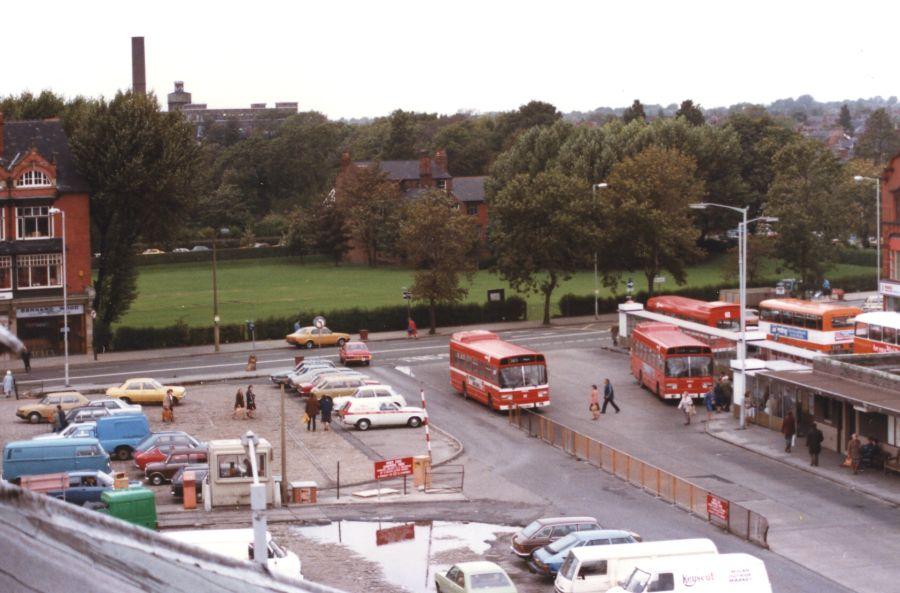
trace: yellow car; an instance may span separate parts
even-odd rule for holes
[[[53,415],[57,410],[57,405],[60,405],[65,412],[75,407],[86,405],[90,402],[87,397],[76,391],[63,392],[49,393],[37,403],[25,405],[18,408],[16,414],[19,418],[27,420],[32,423],[39,423],[43,421],[50,422]]]
[[[312,326],[304,327],[286,336],[286,341],[295,346],[310,349],[316,346],[336,346],[340,347],[351,338],[349,334],[333,332],[326,327],[321,328],[320,330]]]
[[[180,386],[166,386],[151,378],[135,378],[127,380],[119,387],[112,387],[106,390],[106,396],[120,399],[127,403],[157,403],[162,404],[166,394],[169,389],[173,390],[174,404],[177,405],[185,395],[186,389]]]

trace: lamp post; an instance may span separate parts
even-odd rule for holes
[[[749,206],[743,208],[713,203],[703,202],[690,204],[690,208],[702,210],[712,207],[716,207],[730,210],[741,213],[742,221],[739,225],[739,274],[740,328],[737,354],[742,376],[745,376],[746,362],[746,323],[747,259],[747,246],[748,224],[755,221],[778,222],[778,217],[758,217],[748,221]],[[739,428],[745,429],[744,395],[745,384],[740,387],[740,392],[735,399],[735,404],[739,403]]]
[[[217,239],[219,235],[226,236],[229,234],[229,228],[222,228],[214,231],[212,243],[212,282],[213,286],[214,340],[214,346],[215,352],[220,352],[220,318],[218,310],[217,268]]]
[[[69,365],[69,336],[68,313],[67,271],[67,249],[66,235],[65,212],[57,207],[52,207],[47,211],[51,215],[59,214],[61,218],[62,230],[62,273],[63,295],[63,314],[64,356],[64,365],[65,385],[67,388],[70,384]]]
[[[880,292],[881,257],[881,227],[880,216],[881,212],[880,199],[881,194],[880,185],[881,179],[877,177],[869,177],[857,175],[853,179],[858,183],[866,180],[875,182],[876,192],[876,262],[877,267],[876,274],[876,290]]]
[[[598,263],[598,253],[595,248],[593,260],[594,268],[594,318],[599,319],[599,286]],[[608,188],[608,184],[604,182],[602,183],[596,183],[592,185],[592,196],[596,196],[596,190]]]

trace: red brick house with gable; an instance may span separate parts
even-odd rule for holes
[[[883,244],[879,247],[882,251],[879,291],[884,297],[885,309],[889,311],[900,311],[900,153],[896,153],[888,162],[881,175],[881,239]]]
[[[78,174],[61,122],[56,120],[6,122],[0,113],[0,322],[18,335],[35,357],[63,353],[63,281],[68,289],[69,347],[71,353],[84,353],[91,347],[92,327],[90,312],[91,284],[89,190],[83,177]],[[60,210],[65,216],[66,250],[63,254],[63,215],[49,212],[52,207]],[[63,258],[67,276],[63,278]]]

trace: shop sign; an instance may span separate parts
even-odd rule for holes
[[[374,462],[375,476],[376,480],[412,475],[413,471],[413,457],[406,457]]]
[[[14,294],[10,291],[7,292],[0,292],[0,300],[12,300]]]
[[[24,318],[34,318],[47,317],[64,316],[64,306],[48,306],[46,307],[24,307],[16,310],[16,317],[21,319]],[[68,315],[79,315],[84,313],[84,309],[83,305],[68,305]]]
[[[879,290],[880,294],[885,295],[900,295],[900,283],[893,282],[887,281],[881,281],[879,284]]]

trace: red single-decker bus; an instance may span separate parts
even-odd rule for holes
[[[535,408],[547,406],[550,402],[547,369],[544,355],[526,348],[502,340],[495,334],[484,329],[454,333],[450,342],[450,375],[452,387],[466,398],[472,398],[495,410],[508,410],[516,408]]]
[[[713,387],[713,359],[711,347],[684,333],[675,325],[656,322],[646,322],[636,326],[632,333],[631,342],[631,372],[638,382],[662,399],[676,399],[686,392],[693,397],[701,397]]]

